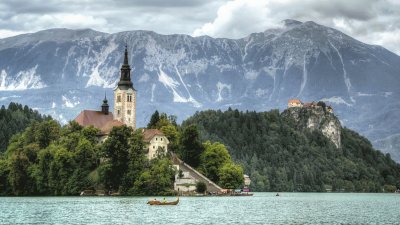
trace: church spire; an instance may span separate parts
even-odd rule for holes
[[[127,46],[126,44],[125,49],[124,64],[124,65],[128,65],[129,67],[128,54]]]
[[[129,89],[130,88],[134,89],[133,86],[133,84],[131,80],[131,74],[130,76],[131,69],[129,64],[128,55],[127,44],[125,47],[124,61],[123,64],[121,68],[121,73],[120,80],[118,83],[118,87],[123,90]]]
[[[105,94],[105,97],[103,101],[103,103],[101,107],[102,107],[102,112],[106,115],[110,114],[109,113],[109,108],[108,101],[106,96],[106,92]]]

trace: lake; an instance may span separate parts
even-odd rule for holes
[[[175,206],[150,206],[145,203],[152,198],[146,197],[0,197],[0,224],[138,224],[281,224],[400,224],[400,194],[338,193],[280,193],[279,197],[275,197],[275,193],[256,193],[251,197],[181,197],[179,205]],[[167,200],[176,200],[172,197]]]

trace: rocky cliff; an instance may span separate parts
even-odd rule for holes
[[[341,148],[341,132],[342,128],[339,120],[334,114],[329,112],[321,106],[317,106],[315,107],[295,107],[286,109],[282,114],[283,116],[292,118],[295,120],[298,129],[303,129],[318,130],[322,132],[324,136],[325,136],[329,139],[335,144],[337,148]]]

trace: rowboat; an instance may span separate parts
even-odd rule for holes
[[[179,199],[178,197],[176,201],[168,202],[163,202],[156,200],[152,200],[147,202],[147,204],[152,205],[177,205],[179,203]]]

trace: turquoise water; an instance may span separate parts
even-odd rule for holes
[[[145,204],[150,198],[140,197],[0,197],[0,224],[137,224],[280,224],[400,224],[400,194],[366,194],[344,193],[281,193],[280,197],[275,197],[275,193],[256,193],[251,197],[181,197],[179,206],[150,206]]]

